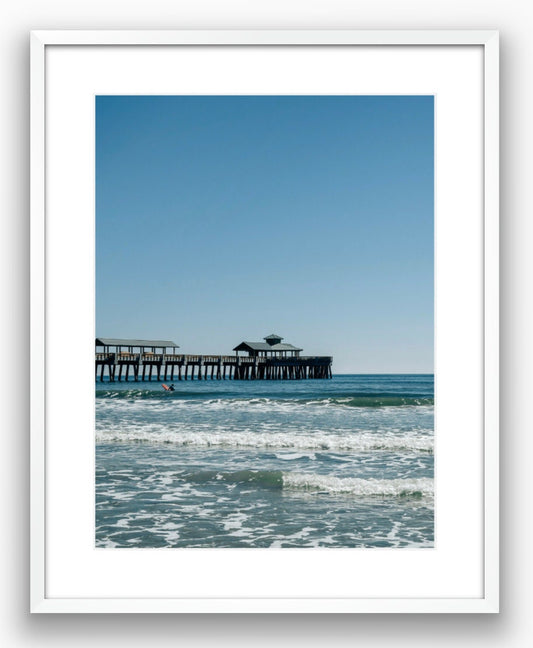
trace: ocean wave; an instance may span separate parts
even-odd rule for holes
[[[370,408],[418,406],[434,406],[434,397],[409,394],[404,395],[392,394],[358,394],[300,398],[278,398],[255,396],[233,398],[224,393],[218,394],[209,391],[210,398],[205,398],[205,394],[199,393],[195,395],[190,392],[176,391],[167,394],[150,390],[132,389],[122,391],[100,390],[96,392],[97,403],[102,406],[120,407],[129,408],[137,402],[142,403],[143,407],[150,406],[161,409],[170,409],[200,407],[207,410],[212,409],[230,408],[249,409],[272,409],[337,407],[344,408]]]
[[[434,487],[433,479],[426,478],[410,479],[376,479],[342,478],[324,475],[301,473],[283,473],[283,489],[296,491],[315,492],[323,492],[331,494],[349,494],[361,496],[400,497],[433,497]]]
[[[425,396],[401,395],[394,395],[386,394],[384,395],[362,395],[343,397],[331,397],[320,399],[306,401],[310,405],[335,405],[343,407],[391,407],[414,406],[430,406],[434,405],[434,398]]]
[[[214,399],[227,396],[227,392],[209,389],[208,391],[200,390],[190,391],[192,390],[181,390],[177,386],[173,392],[167,392],[161,389],[143,389],[139,388],[121,389],[96,389],[95,393],[96,399],[131,400],[162,400],[166,401],[184,398],[195,400],[203,399],[208,394]]]
[[[415,498],[432,497],[434,493],[434,480],[429,478],[407,479],[377,479],[343,478],[311,473],[301,473],[267,470],[244,470],[229,472],[211,470],[192,473],[183,476],[189,481],[196,483],[204,483],[216,480],[233,484],[250,484],[270,489],[321,494],[339,494],[366,497],[411,497]]]
[[[284,432],[269,430],[262,432],[244,430],[238,431],[218,431],[197,429],[193,431],[172,430],[159,425],[122,428],[118,426],[96,429],[96,442],[101,443],[150,443],[197,447],[220,447],[311,450],[350,451],[387,451],[396,452],[403,451],[433,453],[433,436],[425,432],[414,432],[400,434],[360,432],[350,434],[314,431],[313,433]]]

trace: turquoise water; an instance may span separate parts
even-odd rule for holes
[[[96,383],[96,547],[433,547],[434,538],[433,473],[434,380],[432,375],[337,375],[330,380],[276,381],[175,381],[176,391],[167,394],[157,382]]]

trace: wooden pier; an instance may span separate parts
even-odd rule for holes
[[[297,358],[255,358],[234,356],[188,355],[108,353],[96,353],[95,370],[97,379],[104,380],[105,374],[112,383],[116,380],[121,381],[124,373],[124,380],[128,382],[131,370],[133,380],[179,380],[227,380],[282,380],[327,379],[332,377],[332,356],[301,356]]]
[[[190,380],[281,380],[332,379],[332,356],[299,356],[301,350],[291,345],[256,343],[241,343],[236,349],[236,355],[187,355],[165,352],[170,347],[174,352],[178,345],[170,341],[130,340],[106,339],[96,338],[96,346],[104,347],[104,352],[96,352],[95,361],[95,378],[103,381],[106,374],[110,382],[121,381],[124,373],[124,380],[128,381],[131,373],[134,381],[155,379],[159,381]],[[239,351],[244,348],[249,352],[249,356],[239,356]],[[110,352],[108,347],[115,347],[115,352]],[[139,353],[132,352],[138,346]],[[155,353],[160,347],[163,353]],[[270,336],[274,341],[281,338]]]

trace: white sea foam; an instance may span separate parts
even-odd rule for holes
[[[96,400],[97,408],[104,411],[124,411],[133,412],[137,411],[150,412],[174,412],[182,410],[204,412],[209,410],[214,411],[230,410],[249,411],[265,410],[271,412],[275,411],[280,412],[297,409],[304,410],[312,402],[306,401],[299,401],[291,399],[279,400],[264,398],[235,399],[227,398],[201,399],[182,399],[162,398],[146,399],[107,398]],[[317,401],[312,404],[325,407],[331,404],[325,401]]]
[[[362,432],[326,432],[319,430],[314,430],[303,433],[294,430],[286,431],[277,431],[271,430],[260,432],[249,430],[226,431],[222,428],[196,426],[194,430],[182,430],[179,426],[171,427],[153,424],[138,426],[131,425],[125,428],[120,425],[110,425],[96,430],[96,439],[97,443],[142,442],[197,447],[229,447],[308,450],[353,451],[363,452],[376,450],[393,451],[433,452],[433,436],[425,432],[410,431],[405,433],[377,432],[368,431]]]
[[[238,512],[230,515],[223,521],[223,526],[226,531],[232,530],[230,531],[240,530],[242,527],[244,521],[247,520],[248,516],[242,512]]]
[[[288,490],[331,493],[332,494],[348,494],[364,496],[390,496],[394,497],[405,496],[413,496],[432,497],[434,492],[434,480],[429,478],[407,479],[392,479],[388,480],[380,479],[341,478],[324,475],[288,472],[290,473],[282,473],[283,489]]]

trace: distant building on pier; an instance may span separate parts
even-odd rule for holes
[[[242,351],[248,352],[248,357],[269,357],[274,358],[299,357],[300,353],[302,349],[287,343],[281,343],[284,338],[274,333],[263,338],[266,342],[249,342],[243,341],[232,350],[237,352]]]

